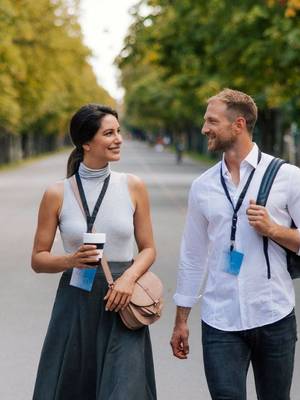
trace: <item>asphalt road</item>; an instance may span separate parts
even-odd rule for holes
[[[0,295],[0,400],[31,400],[32,393],[39,356],[50,315],[58,281],[60,275],[35,274],[30,268],[30,256],[37,215],[38,206],[43,192],[48,185],[64,177],[67,154],[57,154],[13,170],[0,173],[1,266]],[[174,358],[171,354],[169,342],[173,324],[175,307],[171,301],[176,282],[176,273],[179,245],[185,217],[188,189],[193,179],[204,171],[205,167],[186,159],[181,166],[175,165],[174,154],[164,152],[160,153],[142,143],[126,142],[123,149],[122,159],[120,163],[112,165],[113,169],[138,174],[146,183],[150,194],[155,235],[158,251],[158,258],[154,267],[164,282],[165,288],[165,308],[163,318],[151,328],[152,341],[155,359],[158,393],[158,400],[210,400],[204,374],[201,351],[200,306],[194,307],[190,319],[190,355],[188,360],[181,361]],[[291,400],[300,400],[300,352],[298,348],[296,356],[295,372]],[[251,370],[248,381],[248,400],[256,400]],[[300,281],[295,283],[297,296],[297,316],[300,321]],[[53,250],[59,254],[62,250],[60,240],[58,234]]]

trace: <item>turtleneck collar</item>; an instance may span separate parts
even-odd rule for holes
[[[108,163],[106,167],[99,169],[92,169],[85,166],[83,162],[81,162],[78,170],[80,178],[85,179],[97,178],[98,179],[102,181],[104,181],[109,174],[111,173],[110,166]]]

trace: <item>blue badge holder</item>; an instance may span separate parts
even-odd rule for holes
[[[226,272],[232,275],[236,275],[235,276],[239,275],[239,274],[242,264],[244,256],[244,254],[238,251],[233,249],[234,250],[229,251],[228,255],[228,259]]]
[[[70,285],[84,290],[89,292],[92,290],[93,284],[97,269],[95,268],[89,269],[85,269],[73,268],[72,274],[70,282]]]

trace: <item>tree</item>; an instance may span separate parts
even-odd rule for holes
[[[126,91],[125,104],[136,102],[135,107],[125,108],[129,120],[133,114],[139,115],[140,121],[135,118],[135,123],[148,124],[143,112],[146,108],[150,114],[154,109],[150,100],[155,98],[157,104],[168,104],[168,112],[155,112],[157,126],[162,125],[187,127],[189,131],[201,127],[201,108],[205,107],[206,99],[224,87],[230,87],[247,92],[254,97],[260,109],[260,125],[264,132],[261,136],[264,149],[273,151],[276,143],[282,141],[278,134],[274,136],[274,130],[278,130],[281,109],[286,110],[294,109],[300,99],[299,62],[300,31],[297,1],[281,2],[245,0],[241,2],[234,2],[227,0],[195,1],[189,0],[150,0],[141,2],[134,11],[135,19],[123,49],[117,61],[122,73],[122,81]],[[287,10],[293,6],[296,11],[292,18]],[[166,90],[172,100],[165,103]],[[148,15],[141,14],[147,5]],[[136,88],[143,88],[138,93],[140,97],[136,97]],[[290,116],[285,113],[285,120]],[[154,77],[152,84],[149,78]]]
[[[78,21],[78,6],[77,1],[57,0],[0,0],[0,28],[3,33],[0,43],[0,81],[2,88],[0,95],[0,131],[6,135],[10,132],[21,136],[25,156],[37,152],[55,147],[57,137],[64,136],[67,129],[67,124],[71,114],[81,105],[90,102],[99,102],[114,105],[114,101],[104,89],[97,84],[95,75],[89,63],[91,52],[83,43],[81,30]]]

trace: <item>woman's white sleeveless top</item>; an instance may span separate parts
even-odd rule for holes
[[[110,182],[96,218],[94,225],[96,232],[106,233],[106,242],[104,248],[104,253],[109,261],[128,261],[132,260],[134,251],[134,227],[133,220],[134,208],[128,188],[127,175],[123,173],[111,172]],[[86,220],[78,204],[68,179],[64,180],[64,197],[61,211],[59,217],[59,227],[63,243],[64,249],[67,253],[74,253],[82,243],[83,233],[87,231],[87,227]],[[103,177],[93,176],[92,172],[91,176],[84,175],[84,177],[80,174],[82,183],[91,215],[103,185]]]

